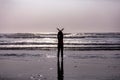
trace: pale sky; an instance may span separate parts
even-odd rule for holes
[[[120,32],[120,0],[0,0],[0,33],[25,32],[54,32],[58,31],[55,28],[60,26],[65,28],[64,32]]]

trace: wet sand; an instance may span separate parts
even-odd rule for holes
[[[32,50],[0,50],[0,80],[58,80],[58,61],[56,55],[57,55],[57,51],[50,51]],[[64,68],[63,79],[64,80],[119,80],[120,78],[120,51],[64,51],[63,70]]]

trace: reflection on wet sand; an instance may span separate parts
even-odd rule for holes
[[[57,70],[58,76],[58,80],[64,80],[64,71],[63,62],[63,57],[60,62],[59,58],[58,57],[57,68],[58,66]]]

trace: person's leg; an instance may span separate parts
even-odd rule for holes
[[[58,52],[57,57],[59,58],[60,51],[60,47],[58,47]]]
[[[61,48],[61,57],[63,60],[63,45]]]

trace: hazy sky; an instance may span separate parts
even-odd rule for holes
[[[53,32],[57,31],[56,28],[57,27],[61,26],[65,28],[65,32],[120,32],[120,0],[0,0],[0,32],[6,33],[7,32]]]

